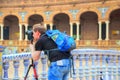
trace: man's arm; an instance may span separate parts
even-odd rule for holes
[[[35,52],[31,52],[33,53],[31,54],[34,61],[35,61],[39,60],[41,51],[33,51]]]
[[[30,44],[31,54],[33,60],[35,61],[39,60],[41,51],[35,51],[34,45],[32,44]]]

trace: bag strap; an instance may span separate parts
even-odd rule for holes
[[[58,48],[54,48],[56,49],[44,50],[46,56],[47,54],[48,59],[50,55],[49,51],[50,52],[51,51],[60,50]],[[47,61],[48,67],[50,65],[49,62],[50,61]]]
[[[72,71],[73,69],[73,73],[75,76],[75,71],[73,59],[73,58],[72,54],[69,59],[70,61],[70,75],[72,78]]]

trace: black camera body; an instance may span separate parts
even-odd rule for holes
[[[24,33],[27,35],[28,35],[28,40],[33,40],[33,31],[31,30],[29,30]]]

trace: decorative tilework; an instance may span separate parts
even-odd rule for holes
[[[19,12],[19,16],[20,14],[22,18],[22,21],[24,21],[25,17],[27,13],[28,12]]]
[[[108,7],[104,7],[102,8],[98,8],[100,11],[102,15],[102,18],[104,18],[106,13],[108,9]]]
[[[77,14],[79,10],[69,10],[69,11],[72,15],[73,19],[76,19],[76,14]]]
[[[46,11],[45,13],[47,21],[48,19],[49,21],[50,14],[51,16],[52,11]]]

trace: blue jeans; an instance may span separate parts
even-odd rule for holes
[[[70,60],[68,59],[63,59],[55,62],[51,62],[51,64],[48,71],[48,80],[68,80],[68,77],[70,69]]]

